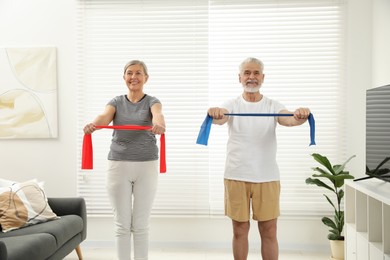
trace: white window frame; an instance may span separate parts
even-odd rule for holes
[[[210,0],[171,0],[167,1],[151,0],[128,1],[124,0],[78,0],[78,7],[78,145],[78,160],[81,164],[82,127],[100,114],[110,99],[117,95],[125,94],[127,90],[122,78],[124,64],[131,59],[145,60],[151,77],[145,86],[145,92],[160,99],[162,103],[167,125],[167,173],[159,176],[159,187],[152,214],[162,216],[218,216],[223,214],[223,173],[227,135],[227,126],[213,126],[208,147],[195,144],[199,129],[209,107],[221,105],[224,100],[240,95],[241,89],[238,80],[238,65],[246,57],[253,56],[262,59],[265,64],[265,80],[262,93],[283,103],[291,110],[301,106],[310,107],[316,119],[316,146],[309,147],[309,124],[291,128],[278,126],[278,160],[281,173],[281,210],[283,215],[322,215],[330,211],[328,203],[322,195],[323,190],[305,185],[305,179],[312,174],[311,167],[317,166],[309,154],[314,152],[326,155],[333,161],[343,161],[346,157],[346,130],[344,117],[345,105],[345,3],[341,0],[275,0],[264,1],[244,0],[240,1]],[[86,199],[89,215],[98,216],[112,215],[105,188],[105,178],[111,134],[107,129],[93,133],[94,157],[94,171],[77,170],[78,194]]]

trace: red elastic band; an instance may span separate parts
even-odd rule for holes
[[[86,169],[93,169],[93,153],[92,138],[91,134],[85,134],[83,139],[82,156],[82,163],[81,168],[85,170]],[[160,173],[166,173],[166,157],[165,148],[166,150],[165,141],[165,134],[161,134],[160,139]],[[96,126],[96,128],[114,129],[121,130],[149,130],[153,127],[149,126],[129,125],[111,126]]]

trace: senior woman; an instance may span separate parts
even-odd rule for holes
[[[114,129],[113,136],[108,157],[107,189],[114,216],[117,256],[119,260],[131,260],[131,235],[133,235],[134,255],[134,260],[143,260],[148,259],[149,235],[149,223],[151,211],[157,188],[159,167],[158,160],[158,149],[155,135],[165,133],[165,122],[162,110],[162,104],[157,98],[144,93],[144,85],[149,77],[147,68],[144,62],[136,60],[132,60],[125,65],[123,78],[127,88],[127,94],[116,96],[108,102],[102,114],[98,115],[93,121],[84,127],[84,134],[90,134],[96,130],[99,125],[109,125],[112,121],[114,125],[134,125],[151,126],[150,130],[123,131]]]

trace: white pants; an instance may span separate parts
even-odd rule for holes
[[[149,223],[151,211],[157,188],[158,176],[158,161],[135,162],[125,161],[113,161],[109,160],[109,166],[107,178],[107,189],[110,201],[113,209],[116,239],[116,244],[117,256],[119,260],[131,260],[131,233],[133,234],[134,250],[134,260],[148,260],[149,234]]]

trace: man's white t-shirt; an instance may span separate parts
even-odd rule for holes
[[[275,181],[280,179],[279,169],[276,160],[277,143],[276,136],[277,117],[268,116],[266,117],[236,116],[230,116],[228,120],[228,130],[229,136],[227,144],[227,152],[224,178],[229,179],[257,183]],[[240,95],[239,97],[226,102],[221,106],[227,109],[231,113],[278,113],[286,107],[277,101],[270,99],[264,96],[259,102],[248,102]]]

